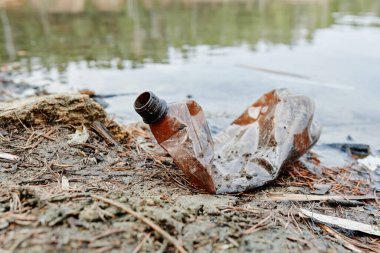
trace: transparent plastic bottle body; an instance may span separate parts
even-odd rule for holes
[[[296,96],[289,94],[287,90],[274,90],[263,95],[260,99],[250,106],[229,126],[217,135],[214,144],[202,109],[194,100],[167,105],[165,101],[148,92],[141,94],[135,102],[135,109],[150,126],[153,134],[159,144],[170,154],[174,161],[183,171],[188,180],[196,187],[201,188],[211,193],[226,193],[241,192],[262,186],[276,179],[284,167],[306,153],[319,139],[321,128],[313,121],[314,109],[314,104],[311,99],[303,96]]]
[[[194,100],[190,100],[185,102],[169,104],[167,114],[159,121],[150,125],[151,130],[159,145],[165,149],[170,155],[179,168],[183,171],[188,180],[197,188],[202,188],[211,193],[215,193],[216,189],[211,174],[211,167],[214,153],[213,148],[213,143],[209,128],[202,108]]]
[[[288,164],[296,160],[305,153],[316,143],[319,138],[321,130],[318,124],[313,122],[314,108],[314,103],[309,97],[290,95],[287,90],[282,90],[275,90],[265,94],[257,101],[245,110],[243,114],[239,117],[228,127],[216,136],[214,149],[215,151],[215,158],[213,162],[214,175],[214,179],[218,193],[240,192],[259,187],[268,183],[277,178],[283,168]]]

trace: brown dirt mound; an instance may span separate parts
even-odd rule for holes
[[[56,95],[34,96],[29,98],[0,103],[0,127],[7,129],[11,128],[16,129],[22,127],[46,125],[54,125],[54,124],[75,126],[82,125],[90,126],[95,122],[100,122],[106,125],[108,129],[119,142],[124,143],[128,140],[128,136],[121,126],[112,120],[107,118],[107,114],[102,107],[87,95],[77,94],[60,94]]]

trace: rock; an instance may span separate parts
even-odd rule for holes
[[[316,190],[311,192],[312,194],[321,195],[325,195],[332,187],[332,185],[330,184],[322,184],[314,183],[313,186]]]
[[[0,220],[0,231],[8,227],[9,226],[9,222],[6,220]]]
[[[91,205],[86,207],[80,212],[79,217],[79,219],[82,220],[89,222],[92,222],[100,220],[100,216],[98,211],[96,209],[96,205]]]
[[[118,214],[122,213],[122,212],[119,208],[112,206],[107,207],[103,209],[97,202],[93,204],[85,207],[79,214],[79,219],[85,221],[89,222],[93,222],[98,221],[102,219],[115,217]]]

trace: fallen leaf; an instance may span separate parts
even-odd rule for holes
[[[61,182],[61,186],[62,190],[69,190],[70,188],[69,181],[67,177],[66,176],[62,176]]]
[[[82,144],[86,143],[89,137],[89,133],[86,127],[84,126],[83,125],[82,130],[76,130],[75,134],[72,134],[68,136],[71,138],[68,142],[69,145],[75,145]]]
[[[0,159],[2,159],[12,161],[16,161],[20,159],[18,156],[7,153],[4,153],[0,152]]]

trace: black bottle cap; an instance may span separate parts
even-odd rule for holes
[[[148,124],[152,124],[157,122],[160,120],[166,115],[168,108],[166,101],[157,97],[153,92],[148,91],[139,95],[135,101],[134,106],[135,110],[142,118],[144,122]]]

